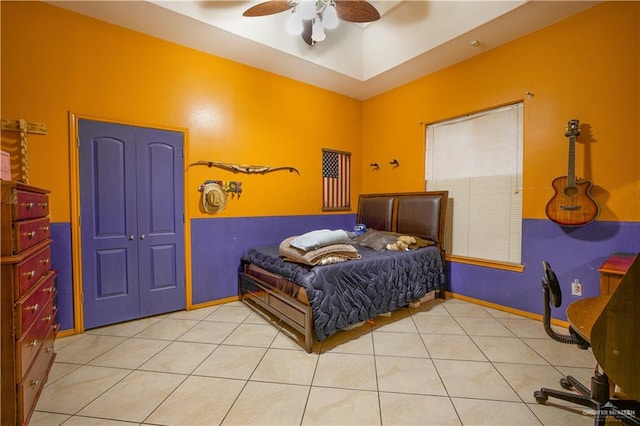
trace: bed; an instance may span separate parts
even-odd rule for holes
[[[430,244],[413,250],[375,250],[357,245],[358,259],[319,266],[311,266],[287,261],[280,254],[278,245],[254,247],[242,256],[239,275],[239,298],[250,307],[259,311],[266,311],[287,324],[304,336],[304,349],[311,353],[314,337],[320,342],[337,332],[402,307],[443,295],[444,277],[444,225],[448,195],[446,191],[359,195],[357,223],[365,224],[368,230],[382,231],[391,235],[408,235]]]

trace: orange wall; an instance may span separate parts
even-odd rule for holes
[[[566,121],[577,117],[583,125],[576,149],[576,175],[591,180],[594,185],[592,193],[601,207],[600,221],[640,221],[640,2],[606,2],[561,22],[364,102],[363,123],[363,192],[408,191],[424,189],[424,133],[420,121],[431,123],[517,101],[524,100],[524,168],[523,217],[528,218],[545,218],[544,207],[554,193],[551,184],[552,178],[567,174],[568,143],[564,135]],[[372,162],[385,164],[379,171],[372,171],[367,165]],[[402,164],[394,170],[387,164],[394,157]],[[535,94],[530,100],[525,97],[527,91]]]
[[[29,135],[30,184],[52,189],[52,221],[70,222],[70,179],[75,175],[70,169],[68,111],[87,117],[149,126],[187,130],[186,163],[203,160],[276,166],[285,165],[299,168],[301,176],[284,172],[262,175],[241,175],[204,167],[192,167],[187,173],[187,212],[190,217],[209,217],[198,210],[199,194],[197,188],[206,179],[241,180],[244,190],[240,199],[229,200],[226,210],[216,216],[296,215],[321,213],[321,149],[329,148],[352,152],[352,205],[356,205],[360,186],[362,104],[357,100],[89,18],[41,2],[2,2],[2,119],[25,119],[47,124],[47,136]],[[331,126],[325,125],[330,115]]]
[[[594,181],[593,193],[601,207],[600,220],[640,221],[640,24],[640,2],[606,2],[566,20],[364,102],[353,99],[131,31],[38,2],[2,2],[2,118],[47,123],[48,136],[29,136],[31,183],[52,189],[52,221],[70,221],[70,188],[68,111],[94,118],[187,130],[187,163],[199,160],[294,166],[301,170],[301,177],[284,172],[261,176],[238,175],[198,166],[187,171],[187,212],[190,217],[206,217],[199,211],[197,186],[205,179],[242,180],[244,191],[240,200],[230,200],[227,209],[215,217],[238,216],[314,214],[321,212],[321,147],[352,152],[352,206],[359,192],[411,191],[424,189],[424,140],[422,122],[429,123],[524,99],[524,217],[544,218],[544,206],[553,193],[550,183],[554,177],[567,174],[567,140],[563,135],[566,122],[576,117],[584,124],[577,148],[576,174]],[[368,164],[377,161],[383,168],[373,172]],[[387,163],[397,158],[402,166],[394,169]],[[323,124],[327,113],[333,120],[331,127]],[[525,100],[527,90],[536,96]]]

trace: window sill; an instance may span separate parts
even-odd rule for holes
[[[446,255],[445,257],[446,261],[467,264],[491,268],[504,270],[516,272],[523,272],[526,266],[519,264],[509,263],[468,257],[453,255]]]

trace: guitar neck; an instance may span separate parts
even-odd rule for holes
[[[575,174],[575,146],[576,136],[569,136],[569,147],[568,166],[567,183],[567,187],[575,187],[576,183]]]

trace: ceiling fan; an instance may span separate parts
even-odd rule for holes
[[[287,30],[293,34],[300,34],[305,42],[312,47],[316,42],[324,40],[325,36],[324,29],[331,29],[336,27],[339,19],[350,22],[363,23],[372,22],[380,19],[380,15],[376,8],[365,0],[270,0],[258,4],[246,10],[242,15],[248,17],[257,17],[280,13],[288,10],[293,9],[287,24]]]

